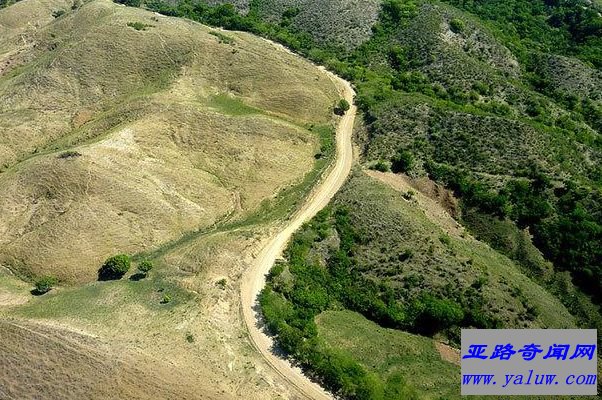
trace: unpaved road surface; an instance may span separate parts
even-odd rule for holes
[[[351,170],[353,159],[352,136],[353,128],[356,112],[356,108],[353,104],[349,110],[340,120],[336,133],[336,157],[333,165],[322,180],[314,189],[301,208],[280,230],[274,237],[270,238],[254,260],[250,268],[245,272],[241,285],[241,302],[244,321],[248,329],[250,339],[253,344],[272,368],[301,394],[310,399],[333,399],[332,395],[306,377],[299,368],[292,366],[290,362],[272,353],[273,340],[262,331],[258,323],[262,319],[258,313],[257,297],[265,285],[265,276],[282,253],[294,232],[326,206],[344,183]],[[352,105],[354,93],[350,84],[324,69],[324,73],[328,74],[339,89],[342,96]]]

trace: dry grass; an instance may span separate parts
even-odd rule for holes
[[[37,398],[52,399],[80,398],[95,399],[148,399],[148,394],[153,392],[153,398],[162,399],[174,398],[191,399],[198,399],[198,387],[203,387],[203,398],[211,399],[226,398],[208,384],[197,384],[193,387],[185,384],[193,382],[194,376],[186,371],[172,368],[156,359],[144,356],[134,351],[118,350],[96,337],[62,328],[44,325],[21,320],[0,320],[0,355],[0,396],[4,399],[33,399]]]
[[[305,127],[330,122],[329,108],[338,96],[333,84],[313,66],[245,33],[228,33],[234,43],[222,43],[207,27],[191,22],[157,15],[138,9],[122,7],[106,1],[94,1],[57,19],[40,18],[37,29],[25,30],[21,25],[22,12],[9,7],[0,12],[0,20],[14,21],[0,43],[0,60],[18,49],[21,34],[31,45],[19,59],[23,65],[13,65],[0,76],[0,94],[5,100],[0,106],[0,164],[6,168],[0,175],[0,261],[27,276],[50,273],[69,283],[89,281],[104,258],[115,253],[149,251],[192,230],[202,229],[229,218],[245,217],[281,189],[301,180],[313,166],[319,139]],[[153,26],[141,32],[126,25],[132,20]],[[18,7],[41,7],[30,0],[23,0]],[[245,106],[253,112],[240,114],[232,105]],[[60,157],[65,150],[76,151],[82,156]],[[213,101],[216,97],[232,99],[231,103]],[[50,3],[44,10],[54,9],[60,3]]]
[[[44,296],[34,297],[26,304],[3,310],[0,306],[0,320],[35,321],[40,330],[46,331],[58,326],[85,333],[97,340],[97,345],[84,347],[69,340],[66,345],[77,348],[77,358],[67,348],[64,359],[50,355],[45,365],[61,372],[53,378],[35,374],[28,380],[14,374],[10,375],[11,387],[28,394],[29,385],[42,383],[48,387],[59,385],[62,379],[83,383],[80,390],[59,398],[102,398],[106,388],[89,385],[96,375],[88,365],[98,365],[98,353],[106,353],[106,358],[115,360],[110,365],[113,371],[133,369],[129,375],[150,376],[165,387],[157,392],[154,385],[127,386],[116,398],[137,398],[131,395],[139,390],[158,399],[179,398],[217,398],[271,399],[292,398],[290,391],[268,368],[246,340],[246,331],[240,319],[239,281],[248,259],[258,244],[259,235],[250,231],[240,231],[208,235],[181,246],[156,260],[156,269],[148,278],[137,282],[126,279],[115,282],[93,283],[78,287],[56,289]],[[7,336],[6,352],[11,355],[11,368],[27,370],[19,366],[57,346],[52,337],[30,343],[28,352],[18,350],[21,341],[13,342],[13,336]],[[176,376],[182,387],[182,392],[169,392],[171,379]],[[171,294],[172,300],[169,304],[159,304],[163,293]],[[225,285],[217,284],[225,278]],[[56,355],[64,351],[59,348]]]

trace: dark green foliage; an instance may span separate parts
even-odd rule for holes
[[[65,14],[67,12],[64,10],[56,10],[52,12],[52,14],[54,18],[58,18]]]
[[[444,0],[457,7],[466,10],[486,20],[490,21],[502,32],[509,45],[524,51],[525,43],[539,50],[556,52],[568,55],[574,55],[591,62],[599,68],[602,67],[602,47],[600,41],[602,34],[602,18],[599,14],[599,7],[586,0],[520,0],[498,1],[492,0],[480,1]]]
[[[113,0],[117,3],[132,7],[137,7],[141,6],[142,2],[141,0]]]
[[[59,154],[57,157],[61,159],[68,159],[73,158],[80,157],[82,154],[76,151],[74,151],[68,150],[70,151],[65,151]]]
[[[145,30],[148,28],[154,26],[152,25],[146,24],[139,22],[129,22],[128,21],[127,26],[131,27],[136,30],[141,31]]]
[[[37,295],[41,295],[46,293],[50,291],[58,282],[56,278],[49,276],[44,276],[35,281],[35,288],[32,292],[32,294]]]
[[[370,166],[370,168],[381,172],[388,172],[390,169],[390,165],[386,162],[382,160],[377,161],[377,162]]]
[[[455,33],[460,33],[464,31],[465,29],[465,24],[461,19],[455,18],[450,21],[450,29]]]
[[[122,279],[121,278],[130,270],[131,260],[129,256],[124,254],[113,256],[107,259],[98,272],[98,279],[101,281]]]
[[[451,300],[439,299],[425,293],[422,297],[417,300],[412,306],[411,312],[415,314],[415,321],[414,325],[416,330],[424,334],[431,335],[437,332],[459,325],[464,320],[464,313],[461,306]]]
[[[143,274],[146,275],[153,269],[153,265],[152,261],[148,260],[144,260],[140,262],[137,267],[138,271]]]
[[[340,99],[340,100],[334,108],[334,110],[335,114],[343,116],[350,108],[350,105],[348,101],[344,99]]]
[[[222,33],[217,31],[210,31],[209,33],[214,36],[216,36],[219,40],[220,43],[231,44],[233,44],[235,39]]]
[[[412,153],[405,149],[401,149],[392,157],[391,162],[392,162],[391,169],[394,173],[409,172],[413,167],[415,162]]]

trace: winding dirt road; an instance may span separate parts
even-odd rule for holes
[[[352,137],[353,126],[356,113],[356,106],[352,105],[350,109],[341,119],[336,131],[336,157],[333,165],[324,178],[313,190],[303,205],[273,238],[269,240],[254,260],[251,266],[244,274],[241,285],[241,302],[244,321],[248,329],[251,341],[271,367],[290,384],[306,397],[310,399],[333,399],[332,395],[327,392],[319,385],[308,379],[299,368],[292,366],[290,362],[273,354],[272,349],[273,342],[271,337],[267,336],[258,325],[260,318],[258,311],[257,297],[265,284],[265,276],[282,253],[294,232],[326,206],[344,183],[351,170],[353,160]],[[353,105],[354,91],[349,83],[322,68],[323,72],[328,75],[338,88],[344,98]]]

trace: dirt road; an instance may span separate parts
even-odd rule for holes
[[[244,320],[249,332],[250,338],[253,344],[275,371],[307,398],[314,399],[332,399],[333,397],[322,388],[305,377],[300,369],[292,366],[289,362],[273,354],[271,350],[273,342],[271,338],[263,333],[258,326],[258,317],[257,296],[265,285],[265,275],[269,272],[275,261],[282,253],[293,233],[325,207],[341,187],[345,181],[351,169],[353,159],[352,138],[353,125],[356,113],[356,107],[352,105],[349,111],[340,120],[336,133],[336,158],[333,165],[324,178],[314,189],[301,208],[264,247],[255,259],[250,268],[246,271],[241,284],[241,301]],[[349,83],[331,73],[324,70],[324,73],[328,74],[339,89],[342,95],[349,103],[353,104],[354,91]]]

